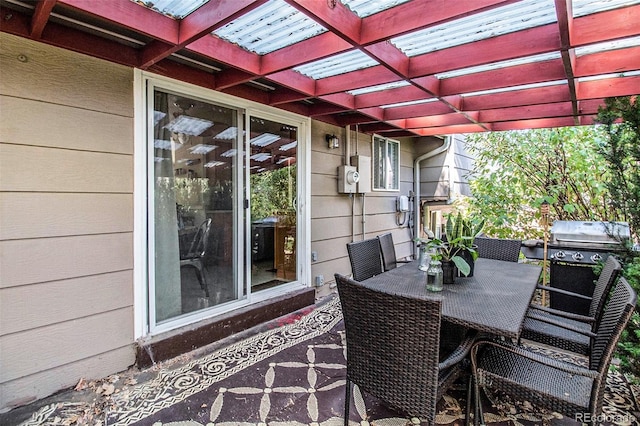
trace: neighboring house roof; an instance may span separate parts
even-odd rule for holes
[[[393,137],[416,136],[590,124],[604,97],[638,94],[640,88],[640,0],[476,0],[472,1],[388,0],[117,0],[102,1],[68,0],[31,2],[1,0],[1,30],[253,100],[341,126],[358,124],[360,131]]]

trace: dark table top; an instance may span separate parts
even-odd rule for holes
[[[364,281],[363,285],[383,291],[409,297],[437,299],[442,301],[442,319],[481,331],[488,332],[510,338],[518,338],[526,312],[531,301],[542,270],[540,266],[528,264],[487,259],[476,259],[474,277],[456,278],[455,284],[445,284],[443,292],[431,292],[426,290],[426,272],[418,270],[418,262],[414,261]]]

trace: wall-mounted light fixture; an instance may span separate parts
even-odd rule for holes
[[[339,148],[339,141],[338,137],[332,134],[327,134],[325,137],[328,144],[328,146],[330,149]]]

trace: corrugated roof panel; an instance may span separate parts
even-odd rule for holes
[[[554,86],[561,85],[565,85],[568,83],[567,80],[557,80],[555,81],[550,81],[523,85],[506,87],[494,89],[490,89],[481,91],[465,93],[461,94],[462,97],[468,97],[509,92],[521,90],[537,88]]]
[[[428,98],[430,99],[425,99],[395,103],[391,104],[381,105],[380,108],[392,108],[416,105],[434,102],[438,100],[439,99],[433,98]]]
[[[628,6],[636,4],[640,4],[640,0],[572,0],[573,17],[578,17],[587,15],[608,10],[610,10]]]
[[[582,56],[602,52],[620,49],[640,46],[640,36],[635,36],[637,37],[632,37],[605,42],[575,48],[575,52],[576,56]]]
[[[391,39],[392,43],[409,57],[415,56],[447,48],[522,30],[548,24],[557,21],[554,0],[524,0],[518,2],[465,17]]]
[[[181,19],[188,15],[210,0],[131,0],[135,3],[153,10],[171,18],[177,19]]]
[[[341,0],[341,2],[361,18],[363,18],[388,9],[389,9],[410,0]]]
[[[398,81],[396,82],[389,83],[373,86],[358,89],[353,90],[346,92],[353,95],[358,95],[380,91],[407,86],[411,84],[406,81]]]
[[[272,0],[213,32],[217,36],[223,39],[236,44],[249,51],[263,55],[312,37],[327,31],[326,29],[305,15],[282,0]]]
[[[342,74],[361,69],[363,69],[378,65],[378,62],[362,52],[358,50],[353,50],[303,65],[294,68],[295,71],[314,79],[319,79]]]
[[[543,54],[496,62],[484,65],[466,68],[435,74],[438,79],[443,79],[487,71],[520,65],[562,58],[560,52],[551,52]]]

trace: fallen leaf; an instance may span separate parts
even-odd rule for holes
[[[86,389],[88,386],[84,378],[80,378],[74,389],[74,390],[78,391]]]

